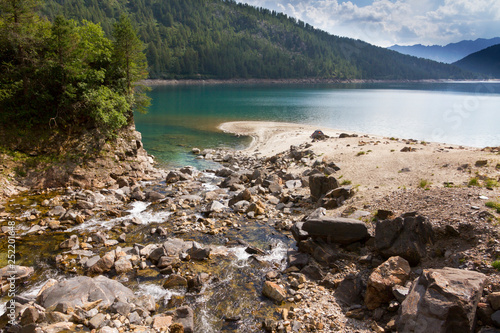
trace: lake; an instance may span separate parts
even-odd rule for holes
[[[247,84],[221,85],[179,85],[157,86],[149,93],[153,101],[147,115],[136,114],[136,127],[142,133],[145,149],[167,167],[193,165],[199,168],[208,168],[214,166],[208,162],[196,160],[190,152],[193,147],[204,148],[224,147],[241,149],[250,143],[250,139],[235,136],[218,131],[217,126],[224,121],[251,120],[276,121],[315,125],[320,129],[325,127],[370,134],[480,147],[500,145],[500,82],[448,82],[444,83],[373,83],[351,84],[309,85]]]

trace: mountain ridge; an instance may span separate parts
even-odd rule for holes
[[[479,38],[475,40],[465,40],[454,43],[450,43],[444,46],[438,45],[429,45],[429,46],[418,44],[407,46],[398,45],[398,44],[388,47],[388,49],[404,54],[441,62],[451,64],[473,53],[477,52],[493,45],[500,44],[500,37],[497,37],[489,39]]]

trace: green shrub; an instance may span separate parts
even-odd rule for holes
[[[492,266],[496,269],[500,271],[500,260],[495,260],[497,261],[492,262]]]

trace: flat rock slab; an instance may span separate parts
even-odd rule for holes
[[[131,290],[120,283],[103,276],[98,276],[93,278],[84,276],[79,276],[67,280],[61,281],[46,289],[40,294],[37,300],[39,304],[46,308],[57,305],[58,303],[65,302],[72,308],[79,306],[81,307],[88,303],[102,300],[100,307],[112,305],[116,297],[127,301],[131,301],[135,300],[135,296]]]
[[[301,227],[303,231],[307,232],[310,237],[315,238],[321,238],[328,242],[343,244],[350,244],[358,241],[362,241],[368,239],[369,235],[367,227],[365,223],[358,220],[346,218],[325,217],[310,219],[303,223]]]
[[[413,282],[410,292],[401,305],[400,315],[397,321],[398,332],[403,333],[409,332],[420,333],[434,332],[438,333],[455,332],[474,332],[476,309],[488,276],[478,272],[449,268],[425,270],[419,278]]]

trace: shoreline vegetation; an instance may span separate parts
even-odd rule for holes
[[[309,78],[298,78],[296,79],[167,79],[147,79],[140,82],[143,85],[152,87],[157,86],[180,85],[213,85],[236,84],[354,84],[377,83],[443,83],[466,82],[488,82],[495,83],[500,82],[500,79],[488,79],[490,80],[479,79],[475,80],[471,79],[458,80],[454,79],[435,79],[413,80],[386,80],[364,79],[351,79],[347,80],[333,79]]]

